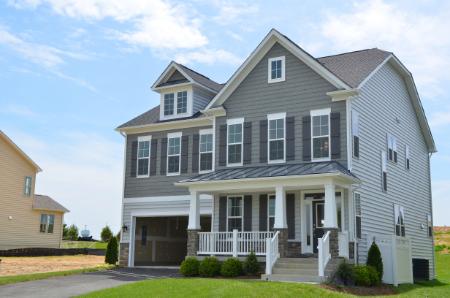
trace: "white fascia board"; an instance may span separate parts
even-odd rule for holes
[[[226,116],[226,111],[224,107],[222,106],[217,107],[208,109],[201,110],[200,112],[206,116],[216,116],[214,117]]]
[[[352,89],[348,90],[340,90],[328,92],[327,91],[326,95],[330,96],[333,102],[340,101],[344,101],[349,99],[359,94],[359,89]]]
[[[164,71],[158,78],[152,86],[151,89],[155,91],[157,90],[157,87],[156,86],[170,74],[174,72],[174,70],[178,70],[184,77],[190,81],[190,83],[194,83],[194,80],[189,76],[179,67],[178,66],[176,62],[172,61],[166,68]]]
[[[150,132],[157,132],[161,131],[188,128],[195,127],[208,126],[212,125],[213,119],[212,117],[200,117],[198,118],[169,121],[150,124],[145,125],[141,125],[115,129],[119,132],[127,134],[132,134]]]

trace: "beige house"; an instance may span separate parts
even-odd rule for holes
[[[7,135],[0,131],[0,246],[0,250],[30,247],[51,247],[56,248],[60,247],[62,237],[63,217],[68,210],[50,197],[35,194],[35,186],[36,174],[41,171],[40,167],[23,152]]]

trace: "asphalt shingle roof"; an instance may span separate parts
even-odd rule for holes
[[[181,64],[177,63],[176,63],[183,71],[195,81],[200,84],[213,90],[217,92],[221,90],[222,89],[224,85],[216,82],[205,76]]]
[[[36,195],[34,196],[33,205],[33,209],[63,212],[65,213],[70,211],[50,197],[45,195]]]

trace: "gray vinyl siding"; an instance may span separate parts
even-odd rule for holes
[[[339,112],[340,116],[341,154],[339,161],[346,167],[346,109],[345,102],[332,102],[330,97],[326,93],[337,89],[284,48],[277,43],[268,52],[224,103],[228,115],[216,118],[216,168],[220,168],[219,163],[219,147],[220,126],[226,123],[226,119],[244,117],[245,122],[252,122],[252,141],[251,154],[252,162],[246,166],[262,165],[267,163],[260,163],[260,120],[266,120],[269,113],[287,112],[286,117],[295,116],[295,159],[287,162],[292,163],[302,162],[302,116],[310,116],[310,110],[330,108],[332,112]],[[285,56],[286,73],[284,82],[268,84],[268,58]]]
[[[361,181],[361,185],[357,190],[361,195],[362,221],[362,234],[363,240],[359,242],[360,261],[364,262],[367,255],[367,234],[395,234],[394,225],[394,203],[403,206],[405,211],[405,223],[406,235],[412,239],[412,258],[424,258],[430,261],[430,277],[434,277],[434,268],[432,238],[427,236],[427,229],[422,229],[421,224],[427,225],[427,214],[432,214],[431,201],[428,151],[404,81],[390,64],[386,64],[372,77],[362,89],[360,95],[352,103],[352,108],[360,113],[359,125],[360,129],[360,158],[353,158],[353,172]],[[388,189],[385,194],[381,189],[381,151],[387,149],[386,133],[392,134],[397,138],[398,164],[387,161]],[[411,164],[410,171],[405,168],[405,145],[409,145],[410,149]]]
[[[212,92],[194,85],[193,88],[193,114],[194,114],[199,111],[204,109],[211,100],[215,95],[216,94]]]
[[[128,135],[127,140],[126,160],[125,183],[124,197],[142,197],[165,196],[185,195],[189,193],[185,187],[178,187],[174,186],[174,183],[193,176],[192,169],[192,139],[194,134],[198,134],[200,129],[211,128],[210,125],[206,127],[186,128],[186,129],[170,131],[146,133],[142,134]],[[181,174],[177,176],[172,176],[160,175],[161,157],[161,139],[166,138],[169,133],[182,131],[182,136],[189,136],[188,159],[188,170],[186,174]],[[143,136],[146,135],[151,135],[153,140],[158,139],[157,150],[156,175],[145,178],[130,177],[131,171],[131,150],[132,142],[137,140],[138,136]]]
[[[180,72],[176,70],[166,81],[167,82],[182,80],[186,79]]]

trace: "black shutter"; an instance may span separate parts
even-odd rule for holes
[[[227,135],[227,125],[222,125],[220,126],[219,135],[219,166],[225,166],[226,164],[226,149],[227,139],[226,141]]]
[[[268,132],[268,120],[261,120],[260,123],[260,162],[263,163],[267,163],[268,159],[267,156],[268,152],[267,148],[268,148],[267,142]]]
[[[219,198],[219,231],[221,232],[225,232],[226,230],[227,211],[227,197],[225,196],[223,196]]]
[[[162,140],[161,138],[161,149],[160,170],[160,175],[166,175],[167,159],[167,138],[163,138]]]
[[[304,116],[303,118],[302,125],[303,123],[302,130],[303,150],[303,161],[311,161],[311,117],[309,116]]]
[[[268,195],[266,194],[261,194],[259,198],[259,230],[262,231],[266,231],[268,230],[267,221],[267,213]]]
[[[137,159],[138,143],[137,141],[133,141],[131,145],[131,149],[130,164],[130,177],[136,177],[137,173]]]
[[[150,175],[152,176],[156,175],[157,159],[157,148],[158,140],[154,139],[151,142],[151,147],[150,166]]]
[[[287,117],[286,120],[286,159],[287,161],[294,160],[295,158],[295,117],[291,116],[293,117]]]
[[[331,129],[331,158],[334,159],[339,159],[341,156],[340,152],[341,150],[340,145],[341,141],[340,134],[340,114],[341,113],[337,112],[335,113],[331,113],[330,115]]]
[[[243,231],[252,231],[252,195],[245,195],[244,198],[244,227]]]
[[[192,154],[192,171],[193,173],[197,173],[199,170],[199,134],[195,134],[193,135]]]
[[[353,153],[355,157],[359,157],[359,137],[357,136],[353,136],[353,148],[354,146],[353,151],[355,153]]]
[[[288,230],[288,239],[295,239],[295,194],[287,194],[286,197],[286,211]]]
[[[244,135],[243,146],[244,144],[243,152],[244,156],[243,157],[243,164],[250,164],[251,162],[252,133],[252,123],[250,122],[244,122]]]
[[[181,168],[180,172],[183,173],[187,173],[188,171],[188,156],[189,140],[189,136],[182,136],[181,141]]]

